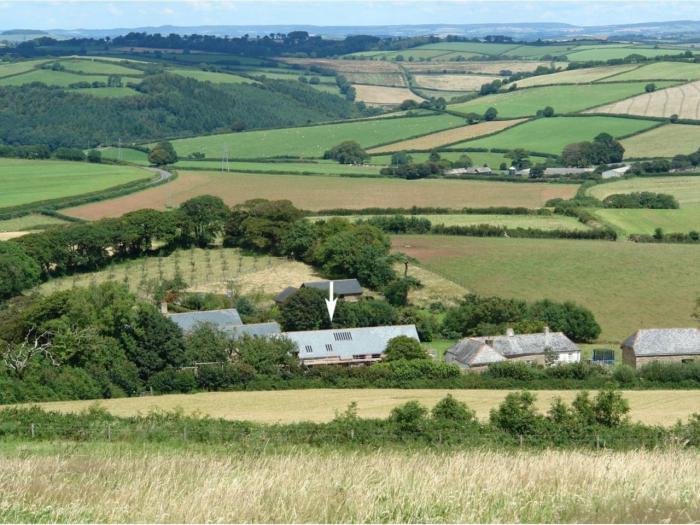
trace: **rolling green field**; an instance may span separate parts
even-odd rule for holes
[[[16,62],[12,63],[0,62],[0,78],[12,75],[14,75],[30,71],[36,66],[37,66],[47,61],[44,58],[39,60],[32,60]]]
[[[148,165],[148,154],[139,150],[133,149],[126,147],[121,147],[121,160],[132,163],[144,165]],[[108,147],[100,149],[102,156],[104,159],[118,160],[118,148],[114,147]]]
[[[683,49],[673,48],[645,48],[636,46],[621,47],[597,46],[593,48],[574,51],[566,54],[569,61],[593,61],[600,60],[602,61],[614,59],[621,59],[633,54],[640,55],[647,57],[653,57],[665,55],[676,55],[683,52]]]
[[[511,228],[535,228],[545,230],[586,230],[591,229],[574,218],[557,215],[549,216],[527,215],[506,215],[484,214],[439,214],[433,215],[428,214],[414,216],[430,220],[433,225],[443,224],[447,226],[468,226],[486,224]],[[343,216],[349,220],[366,219],[370,217],[366,216]]]
[[[71,58],[58,61],[68,71],[88,74],[103,75],[141,76],[143,75],[142,71],[111,62],[103,62],[98,60],[86,59],[75,59]]]
[[[591,188],[588,192],[592,196],[602,199],[609,195],[617,193],[627,193],[635,191],[646,191],[670,194],[676,197],[681,207],[692,206],[700,206],[700,176],[679,176],[655,177],[645,177],[633,178],[597,185]]]
[[[578,69],[563,71],[551,74],[534,76],[522,79],[515,82],[519,88],[557,84],[583,84],[598,81],[605,81],[608,77],[639,67],[635,65],[620,65],[616,66],[608,66]],[[616,80],[616,77],[611,78]]]
[[[291,162],[259,162],[229,161],[228,165],[229,171],[272,173],[288,173],[334,175],[363,175],[372,176],[379,175],[380,168],[376,166],[367,166],[347,165],[335,163]],[[222,163],[216,160],[204,161],[181,160],[175,164],[175,168],[188,169],[220,170]]]
[[[63,87],[67,87],[71,84],[79,82],[107,82],[108,78],[107,76],[77,74],[66,71],[57,71],[41,69],[37,69],[18,75],[4,78],[0,78],[0,86],[17,86],[27,84],[34,82],[41,82],[48,85]]]
[[[213,72],[194,69],[188,69],[175,68],[166,70],[170,73],[195,79],[199,81],[208,81],[214,83],[234,84],[247,83],[257,83],[256,81],[248,78],[233,74]]]
[[[660,79],[671,80],[687,80],[687,81],[700,79],[700,64],[680,62],[657,62],[636,68],[624,73],[616,75],[608,80],[621,81],[648,80],[656,80]]]
[[[125,166],[115,166],[75,162],[43,160],[38,161],[30,160],[7,159],[3,158],[0,162],[0,207],[8,207],[38,201],[88,193],[105,189],[137,180],[150,178],[152,174],[135,167]]]
[[[194,152],[203,152],[207,157],[220,158],[225,148],[229,148],[229,156],[237,158],[260,158],[280,156],[299,157],[320,157],[327,150],[343,141],[354,140],[366,147],[392,142],[457,126],[465,122],[462,118],[450,115],[430,115],[432,116],[366,120],[324,125],[233,133],[195,137],[173,141],[173,145],[180,156],[185,156]]]
[[[638,119],[631,119],[594,116],[596,117],[560,117],[534,120],[503,131],[494,135],[457,144],[451,147],[456,148],[475,147],[512,149],[517,148],[523,148],[530,151],[556,154],[560,154],[564,147],[569,144],[582,141],[591,140],[601,132],[606,132],[616,137],[626,136],[659,124],[657,122]]]
[[[696,152],[700,147],[700,125],[670,124],[657,127],[643,133],[628,138],[620,141],[625,149],[625,158],[638,158],[671,157],[677,154],[688,154]]]
[[[459,42],[441,42],[439,43],[427,44],[413,49],[423,49],[438,50],[460,52],[468,52],[486,55],[498,55],[503,54],[510,50],[520,47],[518,44],[504,43]]]
[[[394,236],[394,248],[416,258],[424,267],[455,282],[476,293],[534,300],[547,298],[559,301],[572,300],[591,309],[602,328],[601,341],[618,342],[641,327],[673,327],[696,326],[691,314],[700,291],[700,269],[697,246],[670,244],[641,244],[620,242],[529,239],[476,238],[421,235],[419,236]]]
[[[644,88],[646,84],[642,82],[631,82],[629,83],[607,84],[549,86],[525,89],[485,96],[462,103],[449,105],[450,110],[462,113],[474,112],[482,115],[490,107],[497,108],[499,118],[511,118],[535,115],[537,111],[551,105],[557,113],[567,113],[580,111],[600,105],[625,99],[645,92]],[[669,86],[672,82],[658,82],[657,88]]]

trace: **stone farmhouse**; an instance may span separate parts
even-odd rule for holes
[[[580,348],[561,332],[552,332],[546,327],[544,332],[531,334],[515,334],[512,329],[508,329],[506,335],[479,337],[469,337],[461,340],[445,352],[445,362],[453,363],[466,370],[473,371],[482,371],[490,365],[496,363],[509,360],[523,361],[532,364],[545,364],[545,351],[552,351],[556,357],[556,363],[570,363],[579,362],[581,358]]]
[[[700,329],[694,328],[670,328],[666,329],[640,329],[622,342],[623,362],[631,366],[638,368],[650,362],[656,361],[669,362],[700,362]]]

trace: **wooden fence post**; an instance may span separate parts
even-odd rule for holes
[[[32,422],[30,431],[31,433],[31,437],[34,438],[35,436],[35,424],[33,423]]]

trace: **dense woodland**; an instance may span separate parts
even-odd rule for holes
[[[261,84],[216,85],[174,75],[158,74],[145,77],[142,83],[134,87],[139,93],[134,97],[114,98],[90,97],[37,83],[23,86],[0,88],[0,141],[12,145],[42,144],[54,148],[62,146],[83,147],[116,142],[120,137],[122,141],[141,141],[170,136],[185,136],[205,133],[239,131],[243,129],[296,126],[316,122],[362,116],[362,110],[356,105],[338,96],[319,92],[301,83],[268,80]]]

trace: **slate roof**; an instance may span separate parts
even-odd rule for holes
[[[273,299],[275,302],[280,303],[284,302],[284,301],[299,290],[295,287],[291,287],[291,286],[286,288],[276,295]]]
[[[344,279],[342,280],[334,280],[334,295],[340,297],[348,295],[360,295],[364,292],[362,287],[357,279]],[[302,284],[302,287],[319,289],[326,292],[329,290],[329,285],[330,281],[316,281],[314,282],[306,282]]]
[[[174,322],[185,332],[191,331],[200,323],[209,323],[220,329],[235,325],[244,325],[236,309],[220,309],[222,310],[201,311],[197,311],[182,313],[177,313],[167,314],[167,317]]]
[[[229,326],[224,329],[225,333],[235,340],[240,338],[246,335],[256,337],[267,337],[272,335],[281,333],[281,326],[276,322],[268,322],[266,323],[260,323],[235,326]]]
[[[357,355],[381,354],[385,351],[388,341],[397,336],[407,336],[419,341],[415,325],[398,325],[396,326],[388,326],[342,329],[288,332],[284,332],[280,335],[289,339],[297,345],[300,360],[329,358],[350,359]]]
[[[636,356],[666,356],[679,355],[700,354],[700,329],[692,328],[671,328],[667,329],[641,329],[636,332],[623,341],[622,347],[633,349]]]
[[[544,332],[542,333],[506,335],[500,336],[477,337],[472,339],[485,343],[488,343],[491,347],[506,358],[542,354],[545,348],[549,348],[556,353],[575,352],[580,351],[579,347],[561,332]]]
[[[484,366],[506,360],[505,357],[483,342],[472,338],[467,338],[460,341],[445,352],[445,361],[448,363],[453,363],[463,368],[467,368],[479,366]]]

